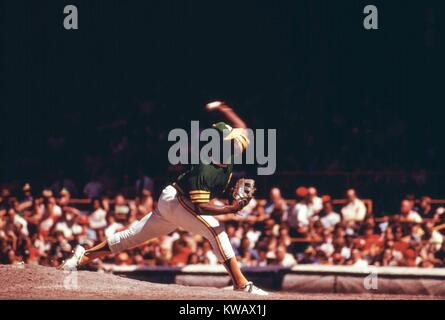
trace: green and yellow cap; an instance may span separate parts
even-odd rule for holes
[[[223,140],[235,140],[240,146],[242,151],[246,150],[250,142],[247,136],[245,129],[241,128],[232,128],[231,126],[224,122],[219,122],[212,125],[212,127],[216,129],[222,133],[224,133],[224,131],[228,132],[227,136],[223,138],[225,139]]]

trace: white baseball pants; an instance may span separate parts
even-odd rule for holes
[[[163,190],[158,202],[157,208],[142,219],[130,228],[121,232],[115,234],[107,239],[108,244],[112,252],[115,254],[127,249],[135,247],[150,239],[168,234],[180,227],[190,232],[201,235],[209,241],[220,262],[224,262],[235,256],[232,246],[226,233],[224,225],[212,216],[208,215],[201,215],[195,212],[193,204],[187,199],[179,195],[174,187],[170,185]]]

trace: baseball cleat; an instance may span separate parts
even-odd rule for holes
[[[240,291],[250,293],[252,294],[265,296],[269,295],[269,293],[257,287],[251,282],[250,281],[243,286],[244,287],[238,288],[234,288],[235,291]]]
[[[83,246],[78,245],[73,252],[73,255],[61,265],[60,269],[62,270],[73,271],[77,270],[84,255],[86,250],[82,247]]]

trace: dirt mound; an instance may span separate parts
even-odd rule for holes
[[[22,266],[0,266],[0,299],[7,299],[173,299],[251,299],[252,295],[227,290],[199,287],[189,287],[171,284],[172,285],[158,284],[120,277],[115,275],[88,271],[68,272],[46,267],[30,265]]]
[[[202,287],[192,287],[170,284],[158,284],[120,277],[115,275],[86,271],[82,271],[71,273],[51,268],[39,266],[10,266],[0,265],[0,299],[179,299],[188,299],[192,300],[201,299],[219,300],[224,299],[265,299],[262,297],[221,289]],[[401,296],[389,295],[354,295],[320,294],[274,293],[266,298],[271,299],[381,299],[405,299],[428,298],[428,297]]]

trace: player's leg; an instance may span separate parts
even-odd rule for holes
[[[157,209],[148,214],[142,219],[134,225],[128,229],[117,233],[107,238],[107,240],[86,251],[83,247],[79,246],[75,249],[73,256],[65,262],[62,266],[63,269],[74,269],[81,265],[85,265],[98,258],[102,258],[110,254],[115,254],[120,252],[137,246],[148,240],[170,233],[176,228],[176,226],[163,218],[159,211]]]
[[[112,253],[107,241],[108,240],[106,240],[91,248],[86,250],[80,262],[78,263],[81,265],[86,265],[92,261],[96,259],[101,259],[108,255]]]
[[[247,280],[240,269],[232,247],[224,226],[224,225],[212,216],[200,215],[195,212],[190,202],[178,197],[178,203],[177,208],[171,212],[177,217],[176,224],[181,227],[193,233],[199,234],[205,237],[210,243],[220,262],[224,265],[232,279],[235,289],[261,294],[268,294],[252,285],[252,283]]]
[[[110,254],[115,254],[120,252],[137,246],[148,240],[170,233],[177,228],[176,225],[170,222],[164,218],[164,214],[168,214],[171,209],[171,201],[175,198],[176,192],[173,187],[166,187],[163,191],[159,199],[157,208],[128,229],[117,233],[107,238],[107,240],[87,250],[80,246],[75,249],[72,257],[65,262],[62,268],[67,269],[75,269],[80,265],[84,265],[98,258],[102,258]]]
[[[224,265],[227,271],[231,277],[234,284],[234,287],[238,289],[243,288],[248,282],[248,281],[243,274],[240,269],[236,258],[235,256],[223,262]]]
[[[143,243],[148,240],[170,233],[177,228],[174,224],[164,219],[156,208],[153,212],[147,215],[129,229],[119,232],[107,238],[107,243],[111,253],[116,254],[125,250],[133,248]]]

